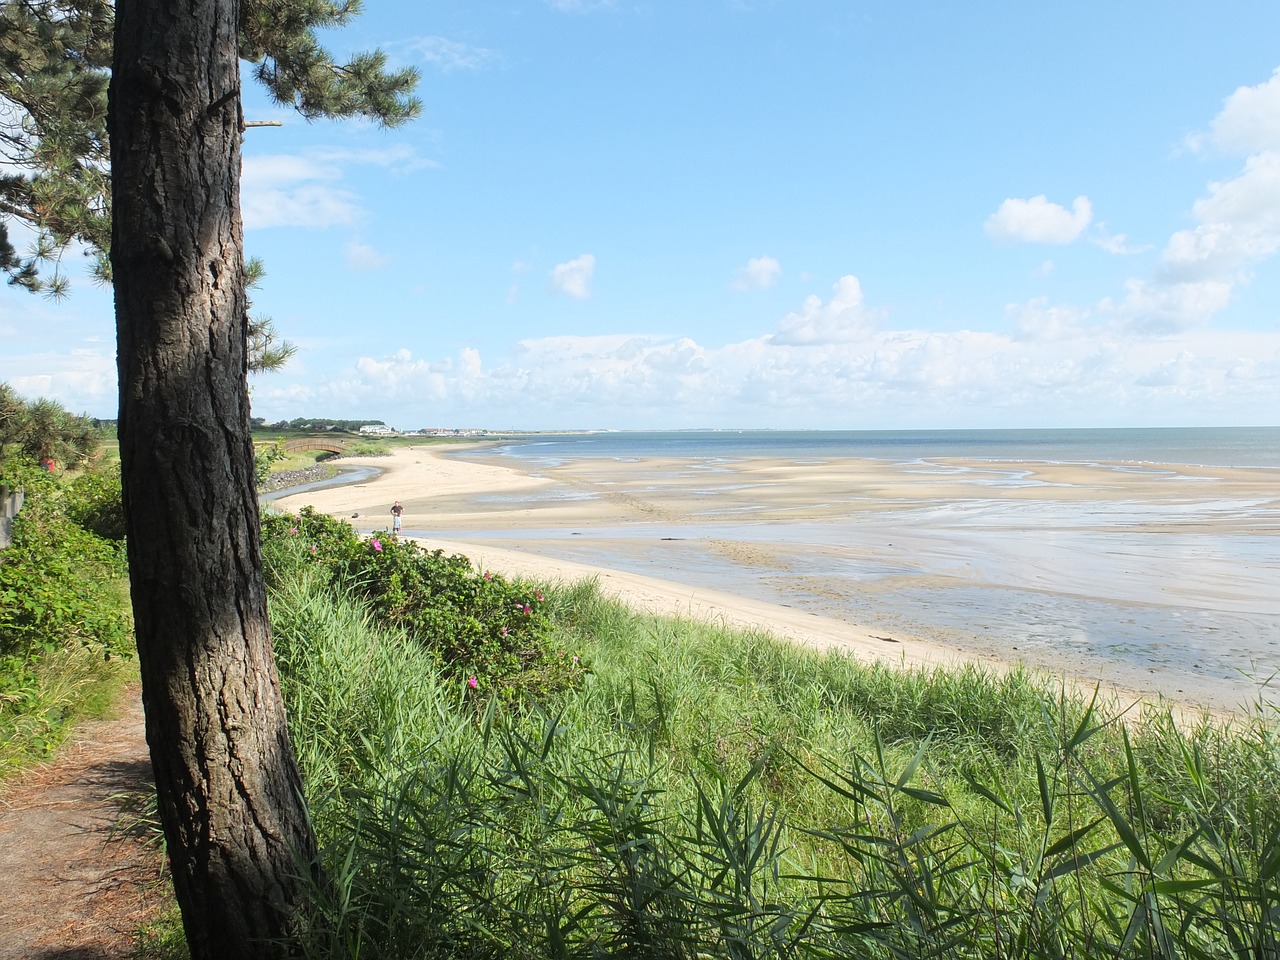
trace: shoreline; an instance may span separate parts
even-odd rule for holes
[[[1128,662],[1126,653],[1098,656],[1036,636],[1035,614],[1019,612],[1020,594],[998,586],[1010,569],[1064,620],[1094,606],[1106,617],[1126,613],[1106,593],[1125,590],[1124,577],[1096,571],[1098,602],[1058,591],[1063,558],[1045,550],[1055,538],[1035,531],[1056,513],[1087,509],[1121,517],[1133,512],[1134,497],[1168,497],[1171,470],[1118,474],[1077,465],[945,461],[904,470],[903,465],[858,461],[821,469],[765,457],[716,467],[654,458],[554,466],[527,473],[502,461],[451,458],[447,446],[401,448],[389,456],[344,458],[347,464],[382,471],[368,480],[281,497],[273,505],[289,511],[309,504],[366,532],[389,528],[391,502],[403,502],[405,535],[499,573],[552,582],[597,578],[603,591],[639,610],[764,631],[813,648],[839,647],[858,657],[911,666],[974,664],[998,671],[1018,666],[1089,690],[1100,684],[1123,700],[1156,699],[1214,711],[1236,711],[1256,697],[1240,680],[1201,684],[1199,677],[1170,672],[1168,651],[1155,651],[1150,668]],[[1215,496],[1246,496],[1258,483],[1251,472],[1179,468],[1190,491],[1203,491],[1212,473]],[[1160,537],[1175,544],[1188,537],[1177,517],[1140,516],[1140,532],[1108,531],[1110,537]],[[1007,601],[1010,609],[998,611],[1020,642],[1003,642],[977,623]],[[1168,620],[1159,607],[1140,608],[1130,633],[1142,634],[1144,616],[1157,626]],[[1234,600],[1225,586],[1213,584],[1228,612]],[[935,567],[912,567],[923,556]],[[831,575],[854,566],[855,575]],[[936,620],[918,628],[924,614]]]
[[[428,548],[467,556],[477,568],[518,578],[567,583],[596,578],[603,592],[645,613],[691,618],[732,627],[772,633],[784,639],[820,649],[840,647],[859,657],[893,658],[912,667],[974,662],[1006,668],[1012,665],[993,658],[972,658],[947,646],[916,637],[891,638],[871,628],[707,588],[696,587],[603,566],[550,557],[530,551],[494,546],[477,539],[446,539],[411,534],[426,518],[410,507],[429,479],[436,496],[460,491],[496,495],[546,489],[553,481],[501,466],[456,461],[443,456],[444,448],[413,448],[387,456],[343,458],[348,465],[379,468],[379,473],[368,479],[310,490],[275,499],[273,507],[294,511],[305,505],[347,521],[364,532],[390,527],[390,505],[397,500],[405,502],[404,536]]]

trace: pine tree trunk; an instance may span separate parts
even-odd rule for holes
[[[115,284],[120,388],[120,439],[130,574],[150,750],[178,901],[194,960],[281,956],[316,853],[274,666],[262,571],[246,376],[246,328],[239,190],[241,125],[235,0],[118,0],[110,118],[113,207],[112,264]]]

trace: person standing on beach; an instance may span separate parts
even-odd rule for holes
[[[403,508],[398,500],[393,505],[390,511],[393,517],[392,528],[393,537],[398,537],[401,529],[402,520],[401,519]]]

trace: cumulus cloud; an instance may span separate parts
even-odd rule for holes
[[[874,320],[864,307],[861,286],[857,276],[846,275],[834,283],[832,299],[825,303],[815,294],[807,298],[799,311],[791,313],[780,322],[770,342],[777,345],[817,345],[849,342],[861,338],[874,329]]]
[[[1208,138],[1200,137],[1200,142],[1206,140],[1222,153],[1244,155],[1265,151],[1280,150],[1280,68],[1276,68],[1270,79],[1257,85],[1240,87],[1225,100],[1223,107],[1210,124]]]
[[[1059,340],[1082,335],[1090,313],[1071,306],[1051,305],[1047,297],[1039,297],[1022,304],[1011,304],[1006,307],[1006,314],[1013,319],[1021,337],[1034,340]]]
[[[997,210],[986,221],[984,227],[986,233],[991,239],[1049,244],[1065,244],[1076,240],[1088,226],[1092,218],[1092,205],[1086,196],[1080,196],[1075,199],[1070,211],[1058,204],[1049,201],[1044,194],[1027,199],[1010,198],[1003,201]]]
[[[1189,282],[1150,281],[1132,278],[1125,282],[1125,296],[1117,301],[1107,297],[1099,305],[1099,311],[1116,319],[1120,328],[1131,332],[1161,335],[1205,325],[1229,304],[1232,293],[1232,283],[1219,280],[1204,280]]]
[[[355,222],[361,215],[359,197],[353,192],[335,185],[342,175],[338,166],[302,156],[277,155],[273,156],[247,156],[243,162],[241,207],[246,229],[288,226],[322,227]]]
[[[46,397],[56,399],[72,412],[90,411],[99,416],[114,417],[118,399],[116,362],[113,343],[71,348],[65,351],[16,354],[0,360],[0,382],[6,382],[20,395],[29,398]]]
[[[594,255],[587,253],[566,262],[556,265],[551,272],[551,288],[574,299],[584,300],[590,297],[590,285],[593,278],[596,261]]]
[[[356,223],[364,216],[361,196],[339,184],[351,166],[374,166],[402,174],[433,165],[407,147],[396,146],[380,150],[359,150],[320,148],[303,155],[245,155],[241,183],[241,208],[246,229],[292,226],[319,228]]]
[[[1238,89],[1229,96],[1200,139],[1225,154],[1245,156],[1243,169],[1233,178],[1208,184],[1207,194],[1197,200],[1192,209],[1195,226],[1172,235],[1163,253],[1165,270],[1176,283],[1204,279],[1238,279],[1238,272],[1249,263],[1272,256],[1280,247],[1280,67],[1266,82]]]
[[[1205,193],[1190,207],[1194,224],[1170,235],[1150,276],[1126,279],[1121,295],[1104,298],[1081,314],[1124,334],[1161,337],[1208,325],[1231,304],[1236,288],[1250,280],[1252,266],[1280,252],[1280,73],[1278,69],[1266,82],[1235,90],[1204,132],[1191,139],[1194,145],[1244,155],[1243,167],[1234,176],[1207,184]],[[1130,246],[1123,234],[1109,234],[1100,224],[1094,242],[1111,252],[1129,254],[1146,248]],[[1029,324],[1027,330],[1054,329],[1058,325],[1051,317],[1046,322]]]
[[[435,361],[417,357],[407,348],[381,358],[363,357],[343,376],[289,385],[276,376],[256,387],[254,408],[273,419],[301,406],[376,406],[381,418],[415,425],[462,424],[523,427],[786,426],[794,427],[1020,425],[1051,411],[1060,424],[1168,422],[1212,422],[1215,417],[1247,422],[1280,403],[1280,331],[1226,333],[1199,328],[1155,338],[1136,339],[1077,323],[1078,317],[1058,313],[1056,336],[1036,339],[982,331],[876,330],[856,342],[787,345],[763,336],[712,346],[687,337],[634,334],[552,337],[522,340],[492,362],[470,348]],[[1043,322],[1049,308],[1039,303]]]
[[[367,243],[356,241],[350,241],[344,247],[346,265],[356,272],[368,272],[384,268],[391,262],[391,258]]]
[[[1165,249],[1162,260],[1177,279],[1227,275],[1251,262],[1269,257],[1280,248],[1280,152],[1264,152],[1247,157],[1243,171],[1229,180],[1209,184],[1207,195],[1196,201],[1192,210],[1197,226],[1173,234]]]
[[[733,288],[739,290],[761,290],[770,288],[775,284],[781,273],[781,264],[774,258],[767,256],[749,259],[746,265],[738,270],[733,283]]]

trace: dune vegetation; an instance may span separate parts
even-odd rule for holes
[[[642,616],[602,597],[592,584],[516,584],[383,536],[362,540],[340,523],[307,513],[269,518],[264,529],[278,657],[311,810],[323,844],[326,882],[317,887],[302,949],[311,957],[1280,957],[1280,763],[1275,712],[1263,707],[1232,722],[1175,723],[1168,710],[1079,697],[1023,673],[997,676],[975,668],[925,672],[865,664],[711,626]]]

